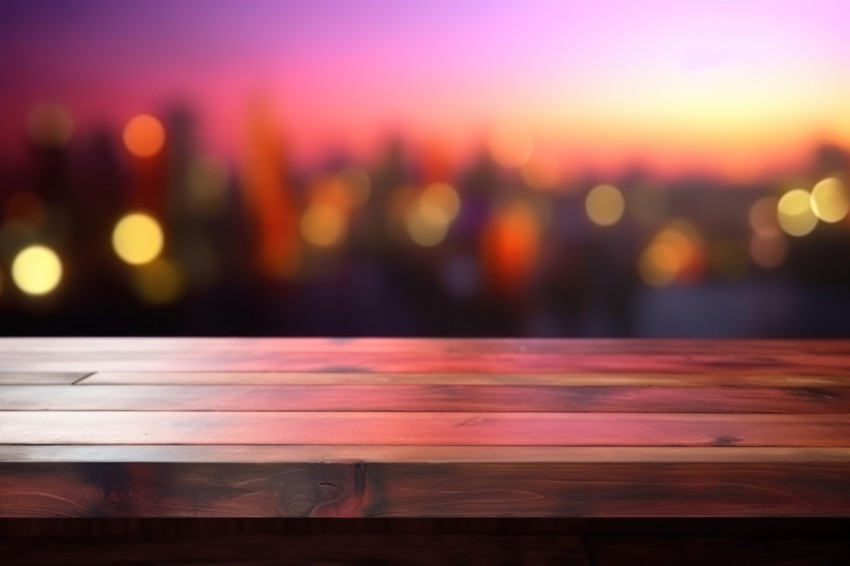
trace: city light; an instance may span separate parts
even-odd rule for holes
[[[132,265],[142,265],[155,259],[162,251],[164,244],[164,235],[158,222],[149,215],[141,213],[132,213],[121,218],[114,228],[112,239],[113,247],[117,255],[125,262]]]
[[[49,293],[57,287],[62,277],[62,264],[56,253],[48,247],[40,245],[32,245],[20,251],[14,259],[12,265],[12,278],[16,286],[25,293],[31,295],[44,295]]]
[[[310,205],[303,215],[300,226],[302,235],[310,244],[320,247],[330,247],[338,243],[346,229],[347,221],[344,215],[337,207],[320,202]]]
[[[812,191],[810,201],[812,210],[817,217],[825,222],[832,223],[838,222],[845,218],[850,208],[850,198],[845,184],[841,179],[834,177],[830,177],[821,181],[815,185]]]
[[[450,221],[449,215],[444,209],[432,202],[420,198],[408,213],[406,225],[410,238],[416,243],[424,247],[431,247],[437,245],[445,239]]]
[[[765,238],[777,236],[781,233],[777,217],[778,203],[778,199],[771,197],[762,197],[754,202],[750,209],[748,217],[751,228],[754,234]]]
[[[705,253],[700,237],[695,228],[689,223],[682,221],[676,221],[656,234],[650,244],[640,256],[638,264],[639,273],[644,282],[653,287],[662,287],[677,281],[691,282],[700,278],[704,271],[706,262]]]
[[[806,235],[813,231],[817,223],[818,219],[811,207],[810,196],[809,192],[803,189],[793,189],[782,196],[777,205],[777,218],[781,229],[789,235],[798,237]]]
[[[770,269],[777,267],[782,264],[787,255],[787,243],[785,238],[782,234],[770,235],[762,235],[756,234],[750,239],[749,249],[753,262],[761,267]]]
[[[602,226],[610,226],[615,224],[622,218],[625,208],[625,202],[622,194],[619,189],[611,185],[605,184],[594,187],[588,194],[585,201],[585,206],[588,217],[593,223]]]
[[[534,141],[531,132],[521,124],[502,124],[494,130],[489,142],[489,148],[494,161],[503,167],[510,168],[520,167],[527,163],[531,157],[534,149]]]
[[[156,155],[163,147],[165,140],[165,131],[160,121],[156,118],[148,114],[141,114],[132,118],[127,124],[124,130],[123,139],[128,150],[134,155],[141,158],[146,158]]]
[[[148,303],[158,305],[170,303],[177,299],[183,292],[185,285],[185,278],[182,270],[174,262],[159,258],[135,268],[133,275],[133,286],[139,298]]]
[[[425,188],[420,198],[426,206],[433,206],[441,209],[445,214],[449,221],[455,220],[461,208],[461,202],[457,192],[452,186],[446,183],[434,183]]]

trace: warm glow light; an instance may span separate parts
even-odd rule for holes
[[[815,227],[818,219],[811,207],[809,192],[803,189],[793,189],[782,196],[777,205],[778,222],[783,231],[792,236],[803,236],[810,233]]]
[[[311,244],[321,247],[329,247],[335,245],[341,238],[346,228],[347,222],[346,218],[337,207],[320,202],[311,204],[303,215],[300,226],[303,237]]]
[[[592,222],[600,226],[610,226],[617,223],[621,218],[625,209],[625,202],[622,194],[619,189],[611,185],[604,184],[595,187],[588,194],[586,198],[585,204],[587,215]]]
[[[772,237],[780,234],[780,227],[777,218],[777,209],[778,203],[777,199],[770,197],[763,197],[754,202],[749,211],[749,223],[754,233],[759,236],[766,237]]]
[[[848,195],[847,189],[843,181],[835,177],[830,177],[821,181],[815,185],[811,193],[810,204],[815,215],[820,219],[826,222],[832,223],[837,222],[845,218],[850,208],[850,199]]]
[[[505,124],[496,129],[490,139],[489,146],[492,157],[499,165],[509,168],[520,167],[530,159],[534,149],[534,140],[527,128],[517,124]]]
[[[142,213],[133,213],[125,216],[117,223],[113,232],[112,242],[115,251],[120,258],[127,263],[134,265],[139,265],[147,263],[155,259],[162,251],[164,244],[164,238],[162,230],[158,222],[150,216]]]
[[[693,226],[685,222],[673,222],[655,236],[649,245],[639,258],[638,269],[642,279],[649,285],[657,287],[665,286],[676,281],[692,281],[701,277],[705,268],[705,253],[699,235]]]
[[[540,190],[545,190],[553,188],[560,181],[561,173],[559,163],[555,157],[535,152],[532,156],[522,167],[520,172],[523,180],[529,187]]]
[[[442,209],[449,221],[454,220],[460,211],[461,203],[456,190],[450,185],[446,183],[434,183],[425,188],[420,198],[425,205],[432,206]]]
[[[749,251],[754,263],[765,268],[773,268],[779,266],[785,259],[787,255],[787,244],[784,236],[780,234],[769,236],[764,236],[757,234],[750,239]]]
[[[44,246],[36,245],[25,248],[14,258],[12,266],[12,279],[20,290],[31,295],[44,295],[56,288],[62,278],[62,265],[56,252]]]
[[[521,292],[531,280],[532,275],[540,260],[541,228],[538,213],[530,203],[522,200],[501,203],[493,213],[482,235],[482,258],[484,262],[485,272],[494,287],[504,294],[511,295]]]
[[[164,304],[172,302],[182,294],[185,286],[185,278],[182,271],[172,262],[160,258],[141,266],[134,271],[133,283],[136,291],[140,298],[147,302],[154,304]]]
[[[46,147],[58,147],[66,144],[70,138],[73,128],[73,122],[71,116],[65,108],[56,104],[42,104],[34,107],[29,116],[27,127],[30,138],[38,145]]]
[[[164,144],[165,138],[165,131],[160,121],[156,118],[147,114],[142,114],[134,117],[127,124],[124,130],[123,138],[126,146],[133,155],[144,158],[153,156],[161,150]]]
[[[430,247],[439,244],[446,236],[450,220],[445,210],[431,202],[420,199],[414,205],[407,215],[406,226],[411,239],[416,243],[424,247]]]

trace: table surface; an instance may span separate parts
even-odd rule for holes
[[[0,339],[0,517],[629,517],[850,516],[850,341],[544,340],[456,339],[53,339]]]

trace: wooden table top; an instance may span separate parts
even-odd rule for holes
[[[13,339],[0,339],[0,517],[545,517],[850,516],[850,341],[546,340],[449,339]]]

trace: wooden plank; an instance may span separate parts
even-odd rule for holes
[[[663,414],[643,413],[511,413],[277,412],[24,412],[0,412],[0,444],[330,444],[457,445],[609,446],[850,446],[850,415]]]
[[[836,464],[850,466],[850,447],[688,447],[512,446],[409,446],[363,445],[338,446],[330,445],[0,445],[0,462],[11,463],[218,463],[222,464],[373,463],[582,463],[598,464],[609,463],[623,464],[636,463],[746,464],[794,463],[804,465]]]
[[[372,373],[353,372],[331,373],[291,372],[223,372],[97,372],[80,381],[77,385],[215,385],[224,386],[267,385],[485,385],[513,386],[526,385],[574,387],[690,387],[694,388],[727,387],[797,387],[815,389],[823,388],[850,387],[850,376],[836,375],[797,375],[754,372],[750,375],[710,373],[700,375],[626,372],[605,374],[601,373]]]
[[[69,411],[319,411],[568,412],[770,413],[780,414],[813,413],[850,413],[850,387],[840,388],[749,388],[737,387],[675,388],[620,386],[602,387],[430,385],[388,384],[384,385],[257,385],[250,386],[182,385],[92,385],[84,387],[50,386],[5,386],[0,397],[0,411]]]
[[[755,374],[850,376],[850,340],[816,341],[618,340],[398,339],[249,339],[227,338],[205,339],[126,338],[92,339],[58,338],[8,338],[0,340],[0,366],[6,371],[240,371],[339,372],[508,373],[650,373],[747,375]]]
[[[527,463],[425,464],[267,464],[95,463],[13,464],[0,464],[0,515],[7,517],[503,517],[721,517],[777,516],[814,517],[847,516],[850,505],[850,464],[754,464],[656,463],[602,464]]]
[[[92,372],[26,372],[22,371],[14,372],[1,371],[0,374],[0,386],[13,385],[68,385],[84,378]]]

